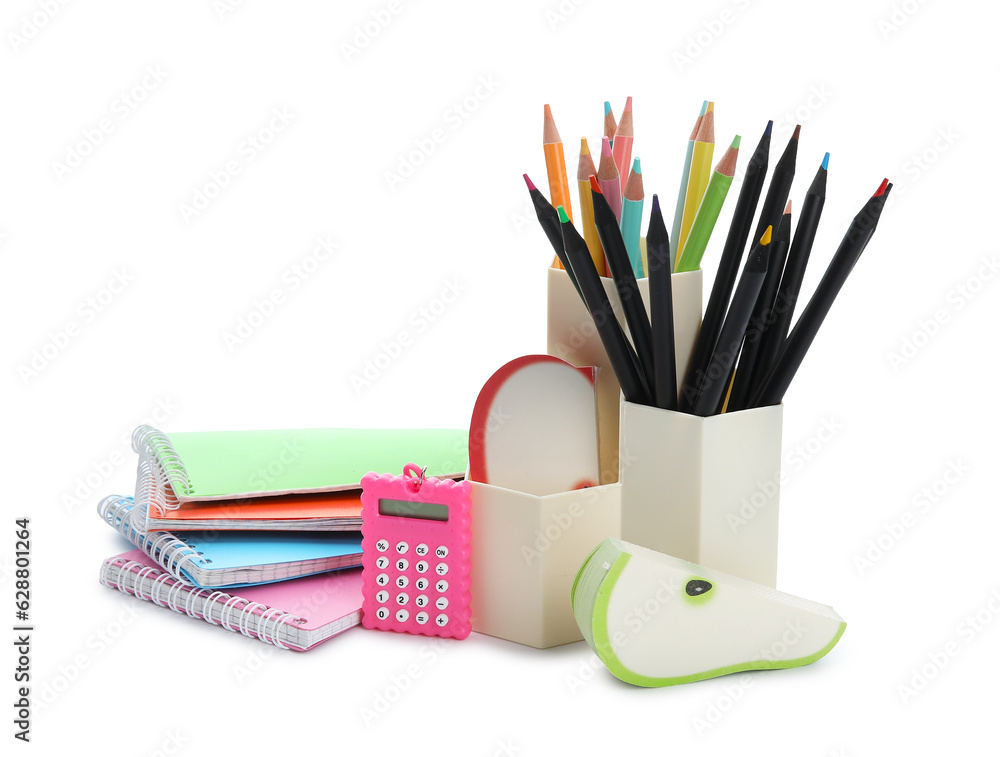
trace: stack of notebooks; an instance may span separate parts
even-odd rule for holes
[[[281,647],[303,651],[361,622],[361,525],[360,478],[370,471],[397,473],[412,461],[427,466],[427,473],[441,478],[461,478],[467,467],[467,432],[448,429],[311,429],[266,431],[166,433],[141,425],[133,434],[133,449],[139,454],[135,496],[108,495],[98,505],[99,516],[138,548],[106,559],[99,577],[104,586]]]

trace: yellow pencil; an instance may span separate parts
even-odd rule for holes
[[[596,176],[597,172],[586,138],[581,138],[580,153],[577,176],[582,218],[582,227],[583,235],[597,271],[600,276],[606,276],[604,253],[596,227],[594,216],[593,198],[590,180],[591,175]]]
[[[712,162],[714,150],[714,103],[710,102],[702,120],[694,145],[679,238],[676,244],[676,250],[683,250],[686,241],[703,196],[707,188],[712,169]]]

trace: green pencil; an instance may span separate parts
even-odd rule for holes
[[[737,161],[740,138],[738,134],[728,149],[716,166],[694,220],[683,249],[679,253],[675,268],[676,272],[693,271],[698,269],[732,183]]]
[[[640,246],[641,224],[644,199],[644,190],[642,181],[640,159],[635,157],[631,172],[624,186],[620,227],[634,275],[640,278],[645,276],[642,264]]]

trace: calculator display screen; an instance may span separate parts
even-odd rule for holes
[[[381,515],[395,516],[437,521],[447,521],[449,508],[445,505],[435,503],[388,499],[379,499],[378,510]]]

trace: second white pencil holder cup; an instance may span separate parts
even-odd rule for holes
[[[571,588],[578,570],[598,544],[606,538],[620,534],[620,485],[614,484],[538,496],[473,481],[471,490],[472,628],[478,632],[537,648],[547,648],[582,640],[571,606]]]
[[[622,401],[620,426],[622,506],[621,539],[772,587],[776,584],[781,451],[782,405],[702,417]]]
[[[578,366],[596,366],[601,369],[597,377],[597,391],[601,484],[617,482],[619,473],[619,412],[620,388],[592,318],[570,280],[565,270],[549,268],[548,280],[547,353]],[[681,386],[700,329],[702,312],[702,273],[700,269],[692,272],[676,273],[671,276],[674,319],[677,385]],[[628,334],[616,289],[612,278],[602,279],[616,315],[624,330]],[[637,283],[648,314],[649,308],[648,279],[642,277]]]

